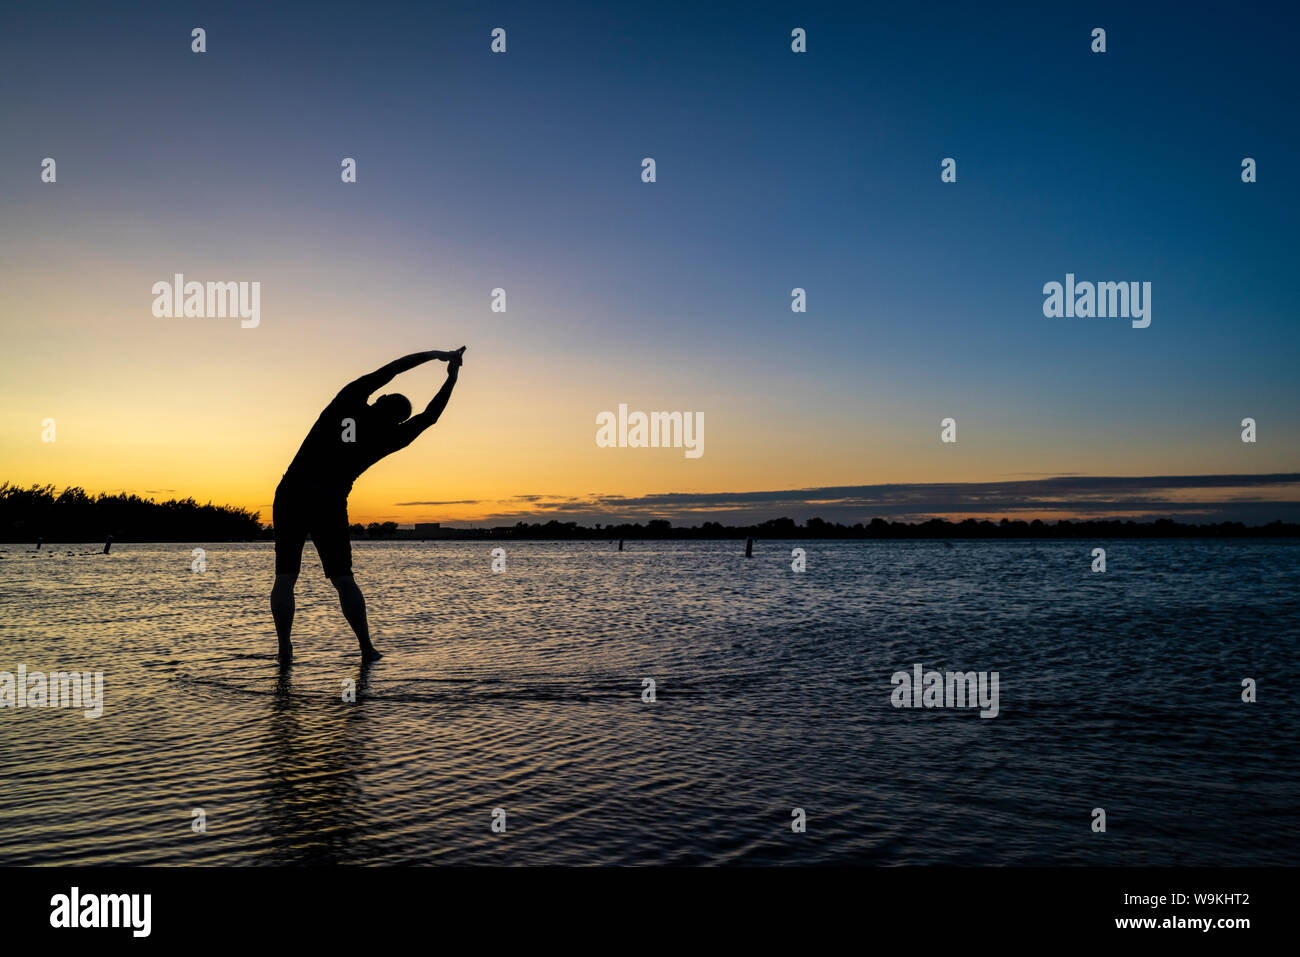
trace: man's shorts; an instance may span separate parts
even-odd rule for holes
[[[296,575],[300,572],[302,550],[309,533],[320,557],[325,577],[332,578],[352,575],[350,535],[347,511],[347,492],[321,489],[311,486],[282,481],[276,491],[273,506],[273,520],[275,543],[275,571],[277,575]]]

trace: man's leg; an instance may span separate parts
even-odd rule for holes
[[[291,488],[286,488],[283,483],[276,490],[272,512],[275,538],[275,579],[270,598],[271,610],[277,632],[280,659],[287,662],[292,659],[292,646],[290,637],[295,611],[294,589],[300,568],[302,550],[305,544],[306,530],[297,513],[297,497]]]
[[[357,637],[364,660],[376,660],[383,656],[374,648],[370,639],[364,597],[351,574],[332,577],[331,581],[338,592],[342,611]]]
[[[292,658],[292,646],[290,637],[295,611],[294,589],[296,582],[297,574],[283,574],[277,573],[271,594],[271,610],[275,624],[279,645],[279,654],[281,658],[287,660]]]
[[[363,659],[369,661],[378,660],[381,656],[371,643],[367,620],[365,600],[353,577],[350,537],[345,495],[322,505],[311,528],[312,539],[320,556],[324,572],[338,592],[341,607],[344,615],[358,639]]]

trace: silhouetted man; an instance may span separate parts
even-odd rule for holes
[[[352,577],[347,498],[355,480],[371,465],[398,449],[404,448],[441,417],[456,383],[465,347],[452,352],[432,351],[407,355],[345,386],[319,416],[284,475],[276,491],[273,508],[276,562],[271,604],[282,661],[292,659],[291,630],[295,611],[294,590],[306,536],[310,534],[320,557],[324,573],[338,590],[342,611],[358,638],[363,658],[373,660],[382,657],[370,641],[364,597]],[[368,397],[398,374],[432,360],[448,361],[447,380],[422,413],[412,416],[411,402],[401,394],[382,394],[371,404]]]

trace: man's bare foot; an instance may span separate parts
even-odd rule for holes
[[[361,651],[362,659],[365,661],[375,661],[380,659],[384,656],[372,645],[371,646],[362,648]]]

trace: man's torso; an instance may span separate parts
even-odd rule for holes
[[[340,395],[324,409],[312,427],[285,473],[281,483],[313,488],[321,492],[347,494],[355,481],[365,470],[394,449],[394,428],[376,420],[365,400],[351,401]]]

